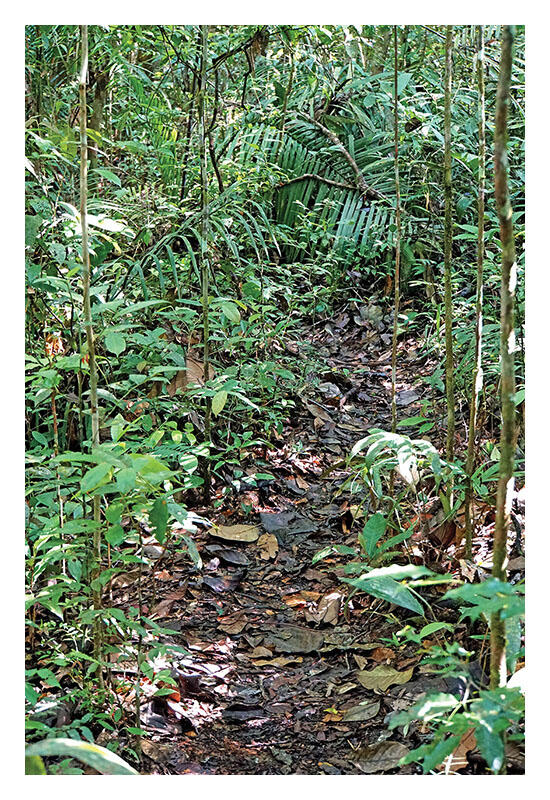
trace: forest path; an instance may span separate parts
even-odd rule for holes
[[[203,528],[194,538],[205,565],[201,572],[190,567],[188,555],[171,556],[155,573],[155,603],[149,611],[160,625],[179,632],[164,639],[190,651],[178,664],[180,692],[171,699],[146,705],[142,723],[152,734],[142,742],[148,772],[170,774],[357,774],[392,770],[406,749],[398,735],[389,732],[383,718],[395,708],[402,685],[382,692],[365,689],[357,679],[357,671],[387,664],[399,670],[408,668],[420,658],[386,648],[382,639],[396,629],[382,612],[389,606],[366,595],[355,595],[350,604],[341,579],[348,556],[324,559],[313,565],[312,558],[320,550],[335,544],[357,546],[357,523],[352,533],[351,495],[339,489],[349,473],[337,469],[326,474],[328,466],[342,460],[370,428],[391,426],[391,336],[374,306],[370,319],[345,313],[310,335],[299,347],[314,347],[321,370],[307,377],[309,390],[302,395],[279,450],[268,451],[269,469],[277,481],[234,498],[235,514],[217,521],[228,536],[247,535],[245,526],[256,525],[254,542],[222,540]],[[412,359],[403,358],[411,372],[400,374],[398,402],[409,405],[417,399],[409,383],[419,375]],[[237,530],[239,509],[241,499],[254,510]],[[414,769],[399,768],[400,775]]]

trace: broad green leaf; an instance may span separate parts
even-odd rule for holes
[[[32,744],[26,748],[25,756],[63,756],[78,759],[102,774],[123,775],[134,775],[138,774],[129,764],[113,752],[95,744],[71,739],[55,738]]]
[[[155,538],[162,544],[164,541],[167,527],[168,517],[168,506],[165,498],[157,498],[149,512],[149,519],[153,527]]]
[[[198,465],[198,460],[196,456],[190,453],[185,453],[180,456],[179,463],[182,468],[188,473],[192,473],[197,469]]]
[[[126,348],[126,341],[124,337],[121,333],[117,331],[111,330],[106,334],[105,339],[105,345],[107,349],[111,352],[116,355],[120,355]]]
[[[212,399],[212,412],[216,417],[222,411],[226,403],[228,397],[228,393],[222,390],[216,393]]]
[[[312,564],[314,564],[333,554],[352,555],[356,556],[357,554],[356,550],[346,545],[329,545],[316,553],[312,559]]]
[[[419,565],[402,565],[393,564],[386,567],[374,569],[368,572],[367,576],[369,580],[375,577],[384,577],[388,576],[396,580],[401,580],[405,578],[409,578],[414,579],[428,575],[433,575],[434,573],[426,567]]]
[[[38,215],[25,215],[25,245],[31,247],[33,246],[37,237],[39,229],[43,221],[42,217]]]
[[[170,478],[173,474],[171,470],[161,461],[151,456],[140,454],[131,454],[130,458],[139,475],[152,483],[159,483]]]
[[[121,181],[119,177],[115,174],[109,170],[104,168],[96,168],[94,171],[112,183],[120,187],[121,187]]]
[[[223,313],[231,322],[235,323],[239,323],[241,319],[240,311],[237,306],[233,303],[228,301],[221,302],[221,309]]]
[[[133,489],[136,483],[137,474],[135,470],[131,468],[123,468],[116,473],[116,481],[117,487],[121,494],[124,494],[130,490]]]
[[[366,521],[362,532],[358,538],[360,544],[365,553],[371,558],[376,554],[377,544],[383,536],[386,530],[387,522],[383,514],[377,512]]]
[[[477,744],[484,759],[493,773],[498,773],[502,766],[504,758],[504,747],[501,735],[497,732],[489,725],[477,725],[475,733]]]
[[[421,615],[424,614],[423,608],[407,587],[389,577],[375,577],[371,579],[367,577],[359,578],[342,578],[343,581],[371,595],[412,611]]]
[[[105,538],[108,543],[113,546],[116,547],[122,543],[126,538],[127,534],[124,530],[120,524],[113,524],[108,530],[105,535]]]
[[[106,463],[101,463],[86,472],[80,482],[82,492],[90,492],[109,481],[112,468],[110,464]]]

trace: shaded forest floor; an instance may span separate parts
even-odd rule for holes
[[[349,475],[343,462],[354,443],[372,428],[391,429],[391,332],[387,326],[343,312],[328,325],[311,329],[299,348],[312,347],[323,366],[296,403],[296,410],[277,447],[262,454],[276,480],[227,496],[217,509],[193,508],[219,526],[225,539],[206,526],[193,536],[205,566],[200,572],[191,565],[188,555],[167,550],[142,577],[142,611],[175,633],[160,638],[186,649],[189,653],[168,665],[177,671],[179,690],[165,700],[147,699],[147,685],[143,688],[141,724],[151,735],[142,739],[142,772],[153,774],[311,774],[418,773],[417,766],[397,767],[400,757],[429,739],[419,726],[389,731],[386,719],[391,712],[408,707],[426,691],[461,691],[460,681],[435,677],[422,663],[418,647],[410,643],[391,646],[389,640],[415,615],[363,593],[353,593],[341,580],[349,556],[334,555],[312,563],[317,552],[334,544],[356,547],[361,520],[354,520],[358,500],[343,485]],[[457,547],[456,529],[432,522],[430,537],[415,533],[408,544],[409,557],[440,572],[487,575],[490,569],[489,534],[494,518],[490,504],[484,504],[478,522],[474,562],[466,562]],[[418,379],[431,371],[412,340],[400,342],[397,401],[401,417],[418,415],[422,396],[432,390]],[[455,624],[455,638],[478,653],[471,667],[473,681],[484,682],[488,644],[470,640],[471,627],[459,622],[456,609],[439,605],[445,586],[431,588],[426,594],[437,620]],[[121,575],[114,580],[112,606],[137,606],[135,576]],[[466,741],[452,764],[452,771],[485,772],[474,743]],[[521,752],[511,747],[508,754],[508,772],[523,772]],[[368,688],[360,681],[361,673],[380,667]],[[427,437],[440,448],[445,433],[435,428]],[[127,703],[132,701],[132,677],[129,673]],[[256,472],[253,452],[245,469]],[[523,560],[516,550],[516,570],[523,570]],[[402,509],[413,521],[415,507]]]

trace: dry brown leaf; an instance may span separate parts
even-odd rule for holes
[[[309,591],[302,591],[300,592],[296,592],[288,595],[284,595],[282,599],[288,606],[293,607],[306,606],[311,603],[318,601],[321,596],[321,592]]]
[[[279,548],[278,542],[276,536],[272,534],[267,533],[260,536],[257,543],[260,548],[260,557],[264,560],[274,559],[277,555]]]
[[[210,535],[228,541],[237,541],[247,543],[255,542],[260,536],[259,527],[255,525],[244,525],[240,524],[231,526],[220,526],[214,527],[209,530]]]
[[[321,598],[315,611],[305,611],[305,617],[308,622],[313,622],[317,624],[325,623],[337,625],[342,600],[345,596],[339,592],[333,592]]]
[[[477,747],[475,733],[475,729],[471,728],[464,733],[454,751],[438,766],[439,772],[455,772],[468,766],[467,754]]]
[[[304,404],[308,411],[314,416],[316,420],[321,420],[323,423],[328,422],[332,422],[332,419],[328,413],[320,406],[316,403],[304,400]]]
[[[409,750],[406,746],[398,742],[388,740],[368,745],[358,751],[355,755],[355,762],[362,771],[367,774],[371,774],[385,772],[398,766],[400,759],[407,755]]]
[[[272,652],[268,649],[262,646],[256,646],[250,654],[250,658],[271,658]]]
[[[322,722],[338,722],[342,721],[343,717],[342,713],[335,710],[329,710],[322,719]]]
[[[380,709],[380,701],[366,701],[345,710],[343,716],[343,722],[350,722],[355,721],[359,722],[366,721],[376,716]]]
[[[255,660],[251,662],[256,666],[272,666],[283,667],[289,664],[294,663],[303,663],[303,657],[278,657],[276,658],[267,660],[266,659]]]
[[[375,661],[380,662],[385,661],[389,659],[392,660],[396,656],[395,651],[390,648],[383,647],[379,647],[372,651],[370,658]]]
[[[187,591],[187,586],[183,587],[183,588],[176,590],[171,593],[154,607],[151,613],[151,618],[161,618],[169,615],[175,602],[184,598]]]
[[[385,665],[381,665],[369,671],[363,670],[359,670],[356,674],[359,681],[364,688],[373,690],[386,691],[391,685],[407,683],[411,679],[414,668],[401,672],[390,666]]]
[[[231,635],[241,633],[248,623],[248,620],[243,611],[238,611],[224,617],[220,618],[218,626],[223,632]]]

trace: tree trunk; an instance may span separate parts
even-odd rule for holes
[[[477,26],[477,58],[476,65],[478,92],[479,113],[478,128],[479,150],[478,189],[478,222],[477,255],[476,307],[475,330],[475,360],[473,374],[466,470],[468,481],[465,500],[465,535],[466,557],[472,559],[472,539],[474,526],[472,520],[472,476],[474,471],[475,445],[477,422],[478,399],[483,383],[483,373],[481,359],[482,344],[484,235],[485,191],[485,159],[486,155],[485,138],[485,91],[484,72],[485,68],[484,53],[483,26]]]
[[[494,162],[496,208],[499,218],[502,255],[501,308],[501,388],[502,422],[500,442],[500,466],[498,486],[493,556],[493,577],[506,581],[506,549],[514,484],[515,416],[514,311],[517,271],[511,207],[508,188],[507,125],[512,62],[513,26],[503,26],[501,58],[495,113],[495,139]],[[491,616],[491,666],[490,673],[491,687],[495,688],[506,683],[506,649],[505,622],[498,613]]]

